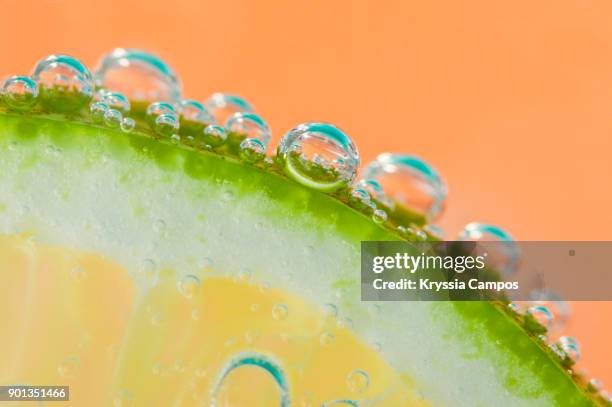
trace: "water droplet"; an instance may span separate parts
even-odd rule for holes
[[[336,305],[330,303],[326,303],[324,307],[325,312],[330,316],[335,317],[338,315],[338,309]]]
[[[330,124],[310,122],[299,125],[284,135],[280,142],[277,153],[278,160],[282,164],[287,175],[302,184],[318,190],[329,191],[334,191],[350,183],[355,177],[359,164],[359,154],[356,147],[350,138],[340,129]]]
[[[283,320],[287,318],[288,314],[288,307],[284,304],[276,304],[275,306],[274,304],[272,311],[272,315],[275,320]]]
[[[171,115],[164,114],[159,116],[155,119],[154,129],[156,133],[162,136],[170,138],[170,137],[174,136],[179,129],[179,122],[175,115]]]
[[[508,306],[510,309],[517,313],[520,313],[521,311],[520,306],[517,304],[513,302],[511,303],[509,303]]]
[[[603,384],[601,380],[596,378],[591,378],[589,381],[589,385],[598,392],[602,390],[603,388]]]
[[[259,116],[253,113],[248,113],[238,112],[230,116],[225,123],[225,128],[230,132],[242,135],[247,139],[251,139],[258,140],[265,150],[270,140],[271,132],[266,122]]]
[[[363,208],[368,207],[371,201],[371,198],[369,193],[366,189],[354,187],[351,190],[349,198],[350,202],[355,206],[359,208]]]
[[[479,242],[479,250],[487,254],[487,264],[502,273],[503,276],[507,277],[514,273],[517,269],[520,255],[519,248],[510,234],[497,226],[475,222],[466,225],[459,235],[459,240]]]
[[[362,179],[356,182],[356,187],[363,189],[369,193],[371,197],[376,198],[374,199],[380,200],[384,198],[384,191],[381,184],[377,181],[372,179]]]
[[[183,119],[189,121],[201,124],[215,124],[215,119],[200,102],[194,100],[187,99],[181,100],[178,104],[178,111]]]
[[[221,371],[211,394],[211,407],[220,407],[217,400],[221,391],[224,380],[229,376],[231,372],[245,366],[254,366],[262,369],[262,371],[268,374],[273,378],[277,385],[280,393],[280,407],[290,407],[290,396],[288,386],[288,380],[284,371],[279,364],[267,356],[255,353],[244,353],[233,358]]]
[[[222,145],[226,142],[227,138],[227,134],[226,130],[222,126],[214,125],[210,125],[205,127],[203,131],[203,140],[205,144],[214,147],[218,147]]]
[[[124,117],[122,121],[120,126],[122,131],[128,133],[134,130],[136,126],[136,124],[135,120],[129,117]]]
[[[566,336],[561,336],[558,340],[557,344],[565,353],[568,357],[575,361],[578,361],[580,357],[581,351],[579,344],[574,338]]]
[[[72,355],[65,358],[59,365],[57,369],[59,375],[64,378],[75,378],[78,374],[80,366],[80,357]]]
[[[205,105],[209,111],[215,118],[217,123],[225,123],[229,117],[238,112],[247,113],[252,113],[254,110],[251,105],[242,98],[238,96],[224,93],[214,93],[205,103]]]
[[[240,144],[240,158],[245,161],[251,163],[255,163],[262,160],[265,156],[266,152],[266,147],[260,140],[252,138],[245,138]]]
[[[355,393],[362,393],[368,388],[370,380],[369,375],[363,370],[358,369],[350,372],[347,376],[347,383],[349,390]]]
[[[446,185],[435,169],[418,157],[407,155],[387,153],[382,153],[375,160],[367,165],[363,173],[363,179],[377,181],[383,189],[386,196],[408,208],[412,209],[427,216],[428,219],[434,219],[442,212],[447,194]]]
[[[113,128],[119,128],[122,122],[123,118],[121,111],[116,109],[110,108],[104,113],[104,122],[106,126]]]
[[[375,223],[384,223],[388,218],[387,212],[381,209],[378,209],[373,212],[372,218]]]
[[[179,280],[178,285],[178,289],[181,294],[187,298],[192,298],[196,294],[200,287],[200,282],[199,278],[193,275],[187,275]]]
[[[102,123],[104,120],[105,113],[109,110],[109,106],[106,103],[102,102],[94,102],[90,104],[90,112],[91,118],[94,123]]]
[[[570,304],[562,299],[558,294],[547,290],[535,290],[529,293],[529,305],[534,305],[545,306],[553,315],[554,319],[549,330],[551,332],[560,332],[568,320],[570,315]]]
[[[28,76],[12,76],[5,81],[0,94],[3,95],[4,101],[10,109],[18,111],[27,111],[32,109],[37,102],[38,92],[38,87],[36,82]]]
[[[547,307],[541,306],[532,306],[527,310],[527,314],[530,315],[538,322],[548,330],[553,322],[554,318],[553,315]]]
[[[335,342],[335,335],[329,332],[325,332],[320,335],[319,340],[320,344],[323,346],[329,346],[334,344]]]
[[[73,112],[78,110],[87,105],[93,97],[94,87],[92,75],[86,67],[78,60],[72,57],[64,55],[51,55],[38,62],[31,77],[38,83],[39,93],[39,98],[43,106],[53,111],[64,112]]]
[[[95,99],[102,102],[106,103],[110,107],[119,110],[123,113],[128,113],[131,107],[130,102],[122,93],[110,91],[105,89],[101,89],[96,92]]]
[[[162,59],[150,53],[140,50],[118,48],[103,56],[95,71],[96,86],[121,93],[131,100],[143,100],[150,101],[159,100],[171,102],[177,102],[181,97],[181,84],[174,72]]]
[[[172,104],[163,101],[161,102],[156,102],[149,104],[146,111],[147,119],[152,122],[160,115],[168,115],[175,116],[178,120],[178,112]]]

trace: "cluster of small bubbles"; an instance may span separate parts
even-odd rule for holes
[[[57,369],[59,375],[64,378],[75,378],[78,374],[80,366],[80,358],[74,355],[70,355],[62,360]]]
[[[334,191],[352,182],[356,175],[359,164],[359,154],[357,148],[349,136],[336,126],[326,123],[309,122],[301,124],[292,129],[283,136],[277,150],[277,157],[287,175],[302,184],[314,189],[325,191]]]
[[[122,121],[121,122],[120,127],[123,132],[128,133],[134,130],[136,126],[136,123],[134,119],[129,117],[124,117]]]
[[[198,277],[194,275],[189,274],[181,278],[177,284],[177,287],[180,293],[185,297],[191,299],[196,294],[200,287],[200,281]]]
[[[95,100],[106,103],[111,108],[119,110],[123,113],[128,113],[131,108],[130,102],[122,93],[110,91],[105,89],[101,89],[96,92]]]
[[[365,391],[369,386],[370,380],[368,373],[361,369],[357,369],[350,372],[347,376],[347,384],[350,391],[356,393],[361,393]]]
[[[238,112],[230,116],[225,123],[225,128],[230,132],[239,134],[245,137],[240,144],[240,157],[244,160],[252,163],[260,161],[264,158],[266,153],[268,144],[270,140],[270,130],[266,122],[259,116],[253,113],[248,113]]]
[[[382,209],[375,209],[372,215],[372,218],[374,222],[380,224],[386,222],[388,218],[388,215],[386,211]]]
[[[287,318],[288,314],[288,307],[284,304],[275,304],[272,309],[272,317],[276,320],[283,320]]]
[[[334,334],[330,332],[323,332],[319,337],[319,341],[322,346],[329,346],[334,344],[336,339]]]
[[[38,83],[40,102],[47,108],[54,111],[65,112],[72,112],[77,111],[88,104],[93,97],[94,89],[93,77],[87,68],[78,59],[65,55],[50,55],[37,63],[33,71],[32,78]]]
[[[554,316],[547,307],[538,305],[539,306],[534,306],[530,307],[527,311],[527,315],[531,315],[534,319],[548,330],[552,324],[554,320]]]
[[[217,125],[212,124],[207,126],[203,130],[203,140],[205,144],[210,146],[214,148],[222,145],[226,142],[227,138],[227,133],[224,127]]]
[[[183,99],[178,104],[178,111],[183,119],[189,121],[205,125],[212,124],[216,123],[215,119],[208,111],[203,104],[195,100],[187,99]]]
[[[520,252],[517,244],[509,233],[494,225],[473,222],[466,225],[460,233],[458,239],[462,241],[472,241],[479,242],[479,247],[488,255],[487,264],[501,272],[503,276],[507,277],[514,273],[518,267]]]
[[[171,68],[160,58],[150,53],[135,49],[117,48],[102,57],[94,73],[97,86],[102,88],[121,93],[131,100],[139,100],[152,101],[159,100],[173,102],[180,100],[182,91],[180,81]]]
[[[4,101],[11,110],[20,111],[27,111],[32,109],[37,102],[38,92],[38,85],[34,80],[27,76],[12,76],[5,81],[1,93],[3,96]]]
[[[361,179],[356,183],[357,187],[358,187],[363,189],[369,193],[372,198],[379,200],[384,197],[384,191],[381,184],[378,181],[370,179]]]
[[[354,205],[364,207],[368,207],[371,201],[371,197],[367,190],[357,187],[353,187],[350,192],[349,201]]]
[[[571,337],[566,336],[562,336],[558,339],[557,343],[563,352],[570,358],[575,361],[579,361],[581,351],[579,343],[575,339]]]
[[[384,195],[408,208],[423,214],[430,220],[437,218],[443,210],[447,194],[447,188],[445,183],[434,168],[420,158],[410,155],[383,153],[365,167],[363,174],[364,180],[375,181],[384,189]]]
[[[253,107],[245,100],[239,96],[217,92],[210,96],[205,103],[205,105],[208,110],[214,117],[217,123],[225,123],[228,118],[237,112],[248,113],[254,112]]]
[[[169,138],[175,135],[179,128],[179,121],[176,116],[163,114],[156,117],[154,121],[154,128],[155,132],[161,136],[167,137]]]

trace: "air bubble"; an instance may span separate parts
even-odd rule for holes
[[[178,289],[181,294],[185,297],[190,299],[195,296],[200,287],[200,282],[199,278],[193,275],[185,275],[178,283]]]
[[[187,99],[185,100],[181,100],[178,104],[178,111],[183,119],[188,121],[206,125],[216,123],[214,118],[200,102],[193,100]]]
[[[366,189],[354,187],[351,190],[349,198],[350,202],[354,205],[361,207],[366,207],[370,204],[371,199],[370,195]]]
[[[156,117],[154,125],[154,129],[157,134],[161,136],[170,138],[170,137],[174,136],[179,129],[179,122],[175,115],[163,114]]]
[[[520,255],[519,248],[510,234],[497,226],[475,222],[466,225],[459,235],[458,239],[464,241],[474,241],[479,242],[479,250],[487,254],[487,265],[491,266],[500,272],[503,276],[507,277],[514,273],[517,269]]]
[[[123,119],[123,116],[120,110],[114,109],[110,108],[112,109],[107,109],[105,113],[104,114],[104,122],[106,126],[113,128],[119,128]]]
[[[92,75],[86,67],[77,59],[66,55],[51,55],[38,62],[31,77],[38,83],[40,102],[49,110],[60,112],[75,112],[88,104],[93,97],[94,87]]]
[[[240,144],[240,158],[246,162],[253,163],[259,162],[265,157],[266,151],[266,147],[260,140],[253,138],[245,138]]]
[[[203,140],[206,145],[210,145],[212,147],[218,147],[222,145],[226,142],[227,138],[227,134],[226,130],[222,126],[214,125],[210,125],[205,127],[203,131]]]
[[[536,290],[529,293],[529,304],[534,305],[544,306],[549,309],[553,316],[554,320],[549,330],[551,332],[560,332],[569,319],[570,313],[570,304],[562,299],[558,294],[547,290]]]
[[[573,338],[568,336],[561,336],[558,340],[557,344],[565,353],[569,358],[575,361],[578,361],[580,357],[581,351],[579,343]]]
[[[278,160],[282,164],[287,175],[302,184],[317,190],[328,191],[334,191],[348,184],[355,178],[359,164],[359,154],[356,147],[352,141],[343,131],[331,124],[311,122],[298,125],[283,136],[280,142],[277,152]]]
[[[347,376],[347,384],[350,391],[356,393],[362,393],[368,388],[370,380],[369,375],[363,370],[358,369],[350,372]]]
[[[437,218],[442,212],[447,195],[447,188],[445,183],[434,168],[424,161],[416,156],[388,153],[382,153],[375,160],[367,165],[363,173],[363,179],[368,180],[374,180],[380,184],[386,196],[408,208],[425,215],[430,220]]]
[[[118,48],[103,56],[95,71],[95,78],[97,86],[123,94],[130,100],[149,101],[160,101],[176,102],[180,100],[182,91],[180,82],[172,69],[160,58],[150,53],[135,49]]]
[[[129,117],[124,117],[122,121],[120,126],[122,131],[128,133],[134,130],[136,126],[136,124],[135,120]]]
[[[527,314],[532,316],[534,319],[548,330],[551,326],[554,320],[554,316],[547,307],[543,306],[534,306],[527,309]]]
[[[239,96],[223,93],[214,93],[205,103],[205,105],[208,110],[215,118],[216,122],[222,124],[226,122],[229,117],[238,112],[247,113],[252,113],[255,111],[248,102]]]
[[[2,88],[2,93],[4,101],[11,110],[20,111],[28,111],[32,109],[37,102],[38,92],[38,85],[34,80],[26,76],[12,76],[6,80]]]
[[[128,113],[131,108],[130,102],[122,93],[115,92],[102,89],[97,92],[96,100],[106,103],[110,107],[119,110],[123,113]]]
[[[284,304],[277,304],[273,306],[272,311],[272,317],[276,320],[283,320],[287,318],[288,314],[288,307]]]
[[[595,378],[591,378],[589,381],[589,384],[595,391],[600,392],[603,388],[603,382],[599,379]]]
[[[265,150],[270,140],[271,134],[269,127],[265,121],[259,116],[253,113],[248,113],[238,112],[230,116],[225,123],[225,128],[229,131],[243,136],[248,139],[258,140]]]
[[[386,222],[388,218],[387,212],[381,209],[377,209],[372,213],[372,218],[374,222],[380,224]]]
[[[94,102],[90,104],[90,112],[91,118],[94,123],[103,123],[104,121],[105,114],[109,109],[108,103],[100,102]]]

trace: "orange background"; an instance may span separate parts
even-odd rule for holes
[[[144,48],[159,54],[174,67],[184,82],[186,96],[202,100],[215,91],[231,91],[246,97],[270,124],[274,132],[273,143],[291,126],[306,120],[324,120],[340,125],[354,138],[366,162],[382,151],[402,151],[418,154],[438,168],[450,186],[449,206],[441,222],[452,238],[465,223],[476,220],[498,224],[510,230],[518,239],[581,240],[612,239],[612,3],[607,0],[587,1],[399,1],[313,0],[300,2],[229,0],[205,1],[31,1],[2,0],[0,11],[1,56],[0,74],[28,73],[37,59],[52,52],[75,55],[92,67],[102,53],[116,46]],[[582,367],[612,386],[610,343],[612,339],[612,303],[573,303],[573,317],[566,332],[579,338],[583,346]]]

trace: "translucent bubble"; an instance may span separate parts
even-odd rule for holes
[[[38,87],[36,82],[28,76],[12,76],[5,81],[0,94],[3,94],[4,101],[11,110],[22,111],[27,111],[32,109],[36,103],[38,95]]]
[[[356,184],[357,187],[363,189],[368,192],[370,196],[378,200],[384,198],[384,191],[382,185],[378,181],[370,179],[360,179]]]
[[[217,123],[225,123],[229,117],[238,112],[247,113],[253,113],[254,110],[248,102],[239,96],[223,93],[214,93],[205,103],[205,105],[208,110],[215,118]]]
[[[251,139],[258,140],[261,145],[266,149],[270,140],[271,132],[266,122],[259,116],[253,113],[247,113],[237,112],[228,118],[225,124],[225,128],[230,132],[236,133],[245,136],[245,139]]]
[[[367,207],[371,199],[369,194],[367,190],[360,188],[355,187],[351,189],[349,198],[350,202],[354,205],[361,207]]]
[[[178,111],[181,117],[185,120],[202,124],[216,124],[215,119],[200,102],[194,100],[187,99],[181,100],[178,104]]]
[[[519,305],[513,302],[511,303],[509,303],[508,306],[510,309],[516,313],[520,313],[521,311],[521,309]]]
[[[124,117],[122,121],[120,126],[122,131],[128,133],[134,130],[136,126],[136,123],[134,119],[128,117]]]
[[[356,147],[350,138],[340,129],[330,124],[310,122],[299,125],[284,135],[280,142],[277,153],[278,159],[282,164],[287,175],[304,185],[323,191],[334,191],[348,184],[355,178],[359,162],[359,154]]]
[[[87,105],[93,97],[94,87],[92,75],[86,67],[78,60],[72,57],[64,55],[51,55],[38,62],[31,77],[38,83],[40,102],[49,110],[60,112],[73,112],[78,110]]]
[[[447,188],[445,183],[434,168],[420,158],[409,155],[386,153],[379,155],[375,160],[367,165],[363,172],[363,178],[367,180],[375,180],[382,186],[386,196],[408,208],[425,215],[430,220],[438,217],[443,209],[447,194]]]
[[[350,372],[347,376],[347,384],[350,391],[357,393],[362,393],[368,388],[370,379],[368,373],[362,370],[358,369]]]
[[[603,388],[603,382],[599,379],[595,378],[591,378],[589,381],[589,385],[595,390],[598,392],[602,390]]]
[[[565,353],[568,357],[575,361],[578,361],[580,357],[581,351],[579,344],[574,338],[566,336],[561,336],[558,340],[557,344]]]
[[[538,322],[548,330],[552,324],[554,319],[553,315],[547,307],[543,306],[532,306],[527,310],[527,314],[530,315]]]
[[[387,212],[381,209],[378,209],[373,212],[372,217],[373,221],[376,223],[384,223],[388,218]]]
[[[329,332],[325,332],[320,335],[319,340],[320,344],[323,346],[329,346],[334,344],[336,339],[334,334]]]
[[[91,118],[94,123],[100,123],[104,122],[104,118],[105,114],[109,109],[109,105],[103,102],[94,102],[90,104],[90,112]]]
[[[156,102],[149,104],[146,111],[147,119],[151,121],[152,120],[161,115],[168,115],[175,116],[178,120],[178,112],[175,107],[171,104],[166,102]]]
[[[222,145],[226,142],[227,138],[227,134],[226,130],[222,126],[214,125],[210,125],[205,127],[203,131],[203,139],[204,143],[213,147],[218,147]]]
[[[561,331],[569,319],[570,313],[570,304],[555,293],[547,290],[535,290],[529,293],[529,304],[534,305],[545,306],[552,313],[554,320],[549,330],[551,332],[557,332]]]
[[[187,298],[192,298],[196,294],[200,287],[200,282],[199,278],[193,275],[187,275],[179,280],[178,285],[178,289],[181,294]]]
[[[163,114],[156,117],[154,127],[155,132],[161,136],[168,137],[172,137],[179,129],[179,122],[176,116],[167,114]]]
[[[500,272],[503,276],[507,277],[515,272],[518,266],[520,254],[518,246],[510,234],[497,226],[475,222],[472,222],[465,226],[458,236],[459,240],[480,242],[478,249],[482,254],[486,253],[487,258],[486,263]]]
[[[158,57],[150,53],[134,49],[117,48],[104,56],[100,61],[95,71],[95,78],[97,86],[123,94],[130,100],[147,101],[158,101],[179,102],[182,93],[180,81],[170,67]]]
[[[260,140],[251,138],[245,138],[240,144],[240,158],[245,161],[251,163],[255,163],[261,161],[265,157],[266,149],[265,145],[262,144]]]
[[[338,314],[338,309],[336,305],[330,303],[326,303],[324,307],[327,314],[333,317],[336,317]]]
[[[100,89],[96,95],[96,100],[106,103],[110,107],[119,110],[123,113],[128,113],[131,108],[130,101],[122,94],[118,92],[109,91],[104,89]]]
[[[272,310],[272,315],[275,320],[283,320],[287,318],[288,314],[288,307],[284,304],[275,304]]]
[[[112,109],[107,109],[105,113],[104,114],[104,122],[106,126],[113,128],[119,128],[123,119],[123,116],[120,110],[114,109],[110,108]]]

